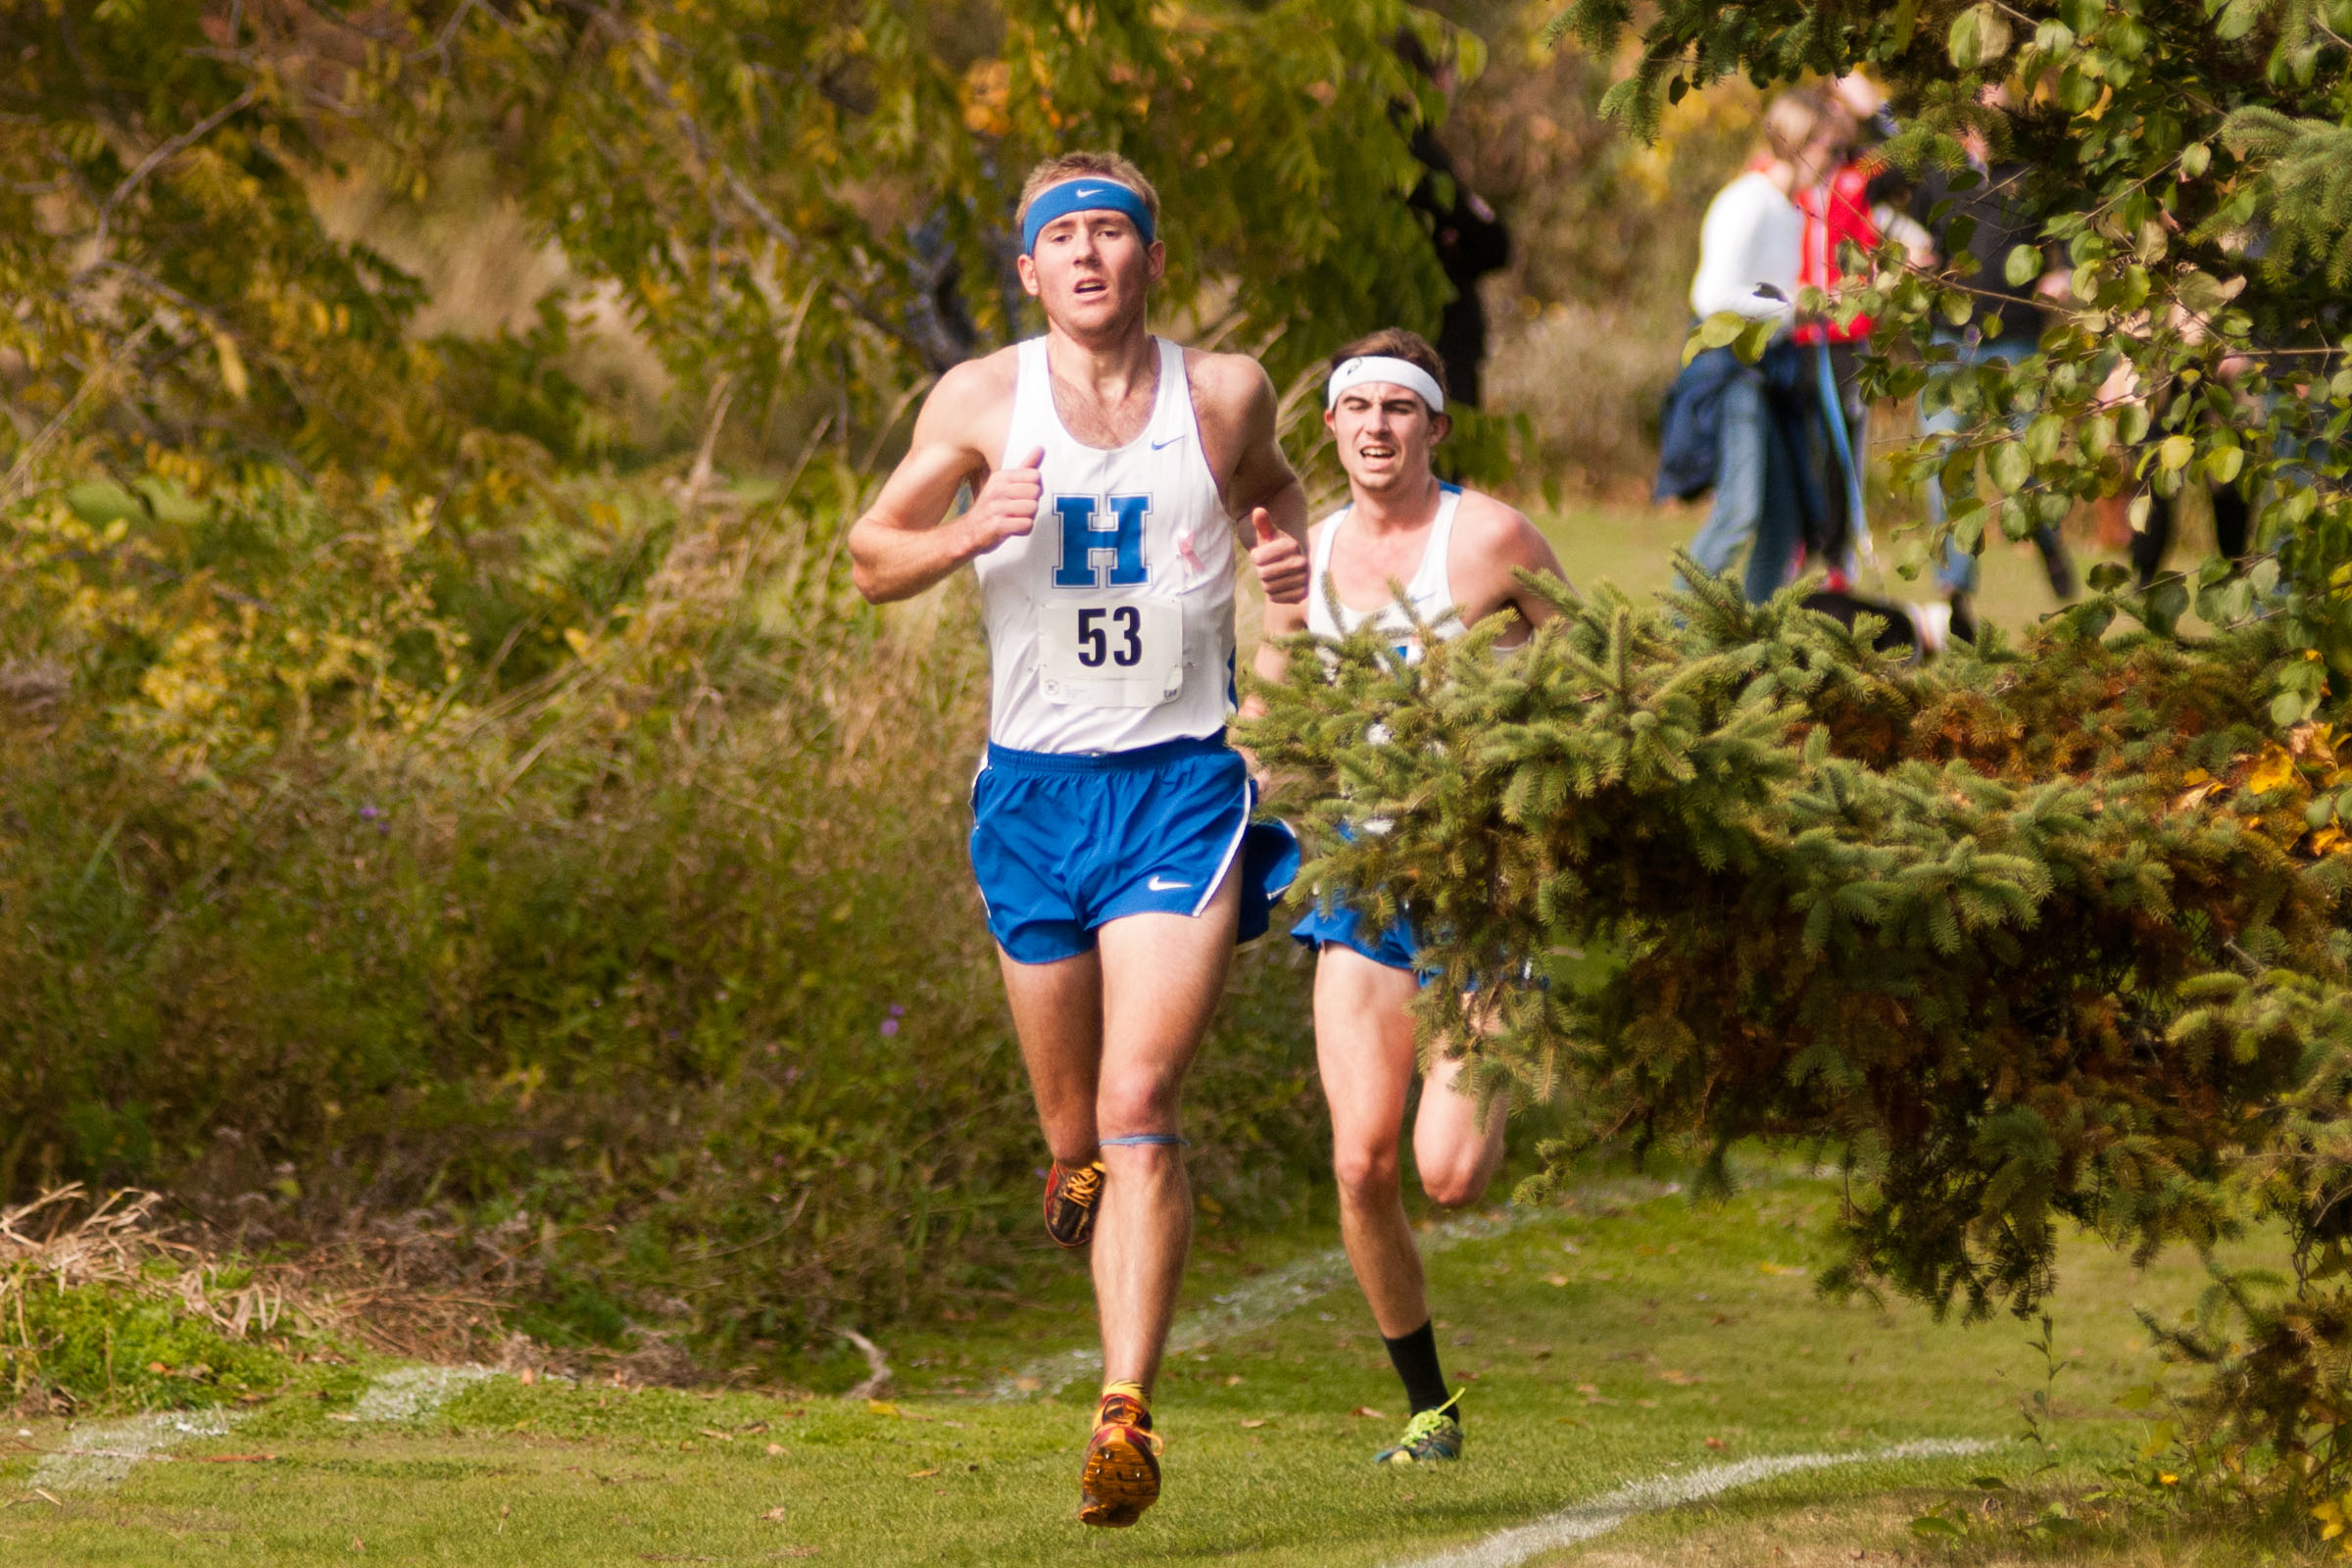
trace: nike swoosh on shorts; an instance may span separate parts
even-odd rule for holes
[[[1191,890],[1195,884],[1183,881],[1164,881],[1155,873],[1148,881],[1147,886],[1150,891]]]

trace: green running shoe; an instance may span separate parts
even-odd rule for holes
[[[1374,1457],[1375,1464],[1412,1465],[1457,1460],[1460,1456],[1464,1441],[1464,1431],[1453,1411],[1461,1396],[1458,1392],[1442,1406],[1418,1412],[1412,1416],[1398,1444],[1383,1450]]]

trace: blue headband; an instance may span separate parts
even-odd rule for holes
[[[1129,217],[1147,246],[1155,240],[1155,226],[1144,198],[1127,185],[1106,176],[1090,175],[1059,182],[1040,192],[1031,202],[1023,223],[1022,254],[1031,255],[1044,226],[1065,216],[1084,211],[1113,211]]]

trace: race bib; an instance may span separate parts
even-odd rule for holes
[[[1184,680],[1183,613],[1179,605],[1168,600],[1129,599],[1051,603],[1038,611],[1042,693],[1051,703],[1121,708],[1149,708],[1163,705],[1181,694]]]

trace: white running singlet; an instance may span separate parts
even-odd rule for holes
[[[1233,708],[1235,532],[1203,452],[1180,345],[1158,338],[1159,380],[1150,420],[1138,438],[1113,451],[1084,445],[1067,432],[1054,408],[1045,338],[1019,343],[1015,401],[1003,462],[1007,466],[1043,447],[1041,504],[1035,528],[975,559],[992,660],[991,740],[1002,747],[1045,753],[1111,753],[1218,733]]]
[[[1313,636],[1337,641],[1370,620],[1384,634],[1397,638],[1396,647],[1411,662],[1420,658],[1412,617],[1394,600],[1373,611],[1356,611],[1339,602],[1330,585],[1329,568],[1336,540],[1353,511],[1350,505],[1327,517],[1314,543],[1307,603],[1307,628]],[[1432,522],[1421,563],[1404,592],[1413,612],[1443,640],[1450,640],[1465,633],[1450,588],[1447,564],[1451,534],[1461,493],[1458,487],[1446,485]]]

